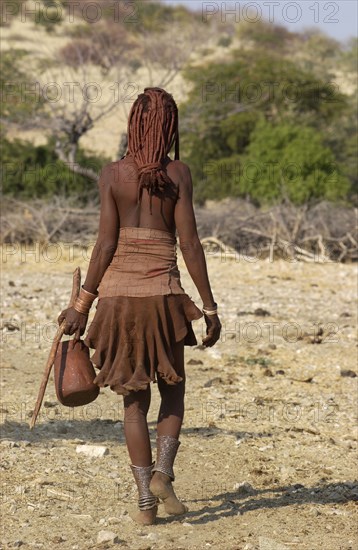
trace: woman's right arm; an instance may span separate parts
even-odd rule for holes
[[[204,251],[198,235],[197,230],[195,215],[193,207],[193,190],[192,179],[190,169],[186,164],[180,162],[180,171],[179,196],[175,206],[174,218],[179,237],[179,245],[185,263],[189,273],[202,299],[204,308],[209,309],[215,308],[215,302],[210,285]],[[220,333],[221,325],[217,315],[204,316],[208,327],[207,334],[207,338],[203,340],[204,344],[211,346],[218,340]]]

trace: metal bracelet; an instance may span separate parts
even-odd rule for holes
[[[73,306],[76,311],[83,314],[88,315],[89,312],[92,305],[85,302],[79,298],[78,297],[75,301]]]
[[[209,316],[212,315],[216,315],[218,310],[213,311],[209,311],[204,309],[203,310],[202,309],[203,313]]]
[[[81,287],[80,294],[80,296],[83,292],[87,299],[91,298],[93,302],[98,296],[98,292],[95,294],[91,293],[83,288],[83,284]]]

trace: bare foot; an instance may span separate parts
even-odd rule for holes
[[[142,511],[138,510],[137,511],[130,514],[130,516],[135,522],[140,524],[143,525],[151,525],[155,523],[157,514],[158,506],[155,507],[151,509]]]
[[[185,513],[188,511],[188,507],[183,504],[176,496],[173,489],[172,485],[171,480],[168,476],[160,472],[155,471],[151,480],[149,488],[152,493],[163,501],[165,510],[168,514],[173,515],[180,515]]]

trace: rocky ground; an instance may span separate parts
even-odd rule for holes
[[[122,399],[105,388],[95,402],[72,410],[57,404],[52,375],[37,424],[32,432],[28,425],[55,330],[57,314],[68,304],[74,268],[80,264],[84,278],[88,263],[85,253],[72,257],[68,246],[44,250],[8,248],[2,259],[3,308],[1,322],[2,370],[1,390],[2,398],[2,548],[78,549],[122,547],[132,550],[146,549],[301,550],[352,550],[357,548],[357,465],[356,268],[352,265],[255,261],[249,259],[207,256],[208,268],[223,327],[221,340],[212,348],[203,350],[199,343],[206,330],[201,320],[193,323],[199,346],[186,349],[187,387],[186,412],[176,464],[175,489],[191,510],[182,518],[167,517],[160,506],[157,526],[140,527],[129,516],[137,504],[123,433]],[[200,307],[201,300],[179,256],[183,287]],[[155,443],[155,420],[159,402],[157,388],[153,386],[150,425],[153,448]],[[83,444],[105,447],[101,456],[93,457],[76,451]]]

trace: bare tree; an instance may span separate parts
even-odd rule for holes
[[[153,86],[164,87],[168,86],[190,61],[193,55],[195,55],[205,42],[207,38],[207,29],[203,27],[200,28],[193,25],[188,26],[178,23],[171,24],[163,31],[159,33],[145,30],[141,33],[140,42],[140,60],[144,68],[147,70],[149,86]]]
[[[104,38],[104,32],[100,30],[95,32],[90,41],[74,41],[58,52],[50,65],[42,73],[42,79],[52,83],[52,89],[47,85],[46,100],[46,116],[37,118],[36,126],[42,128],[48,127],[48,119],[52,122],[48,133],[55,138],[55,150],[59,159],[65,163],[72,171],[96,180],[98,176],[94,170],[80,166],[76,160],[80,140],[101,120],[117,110],[120,116],[126,116],[126,105],[121,95],[135,78],[135,70],[130,63],[130,57],[127,53],[130,43],[132,53],[135,48],[128,36],[121,34],[121,40],[113,45],[108,38]],[[96,66],[100,67],[102,75],[100,81],[96,77]]]

